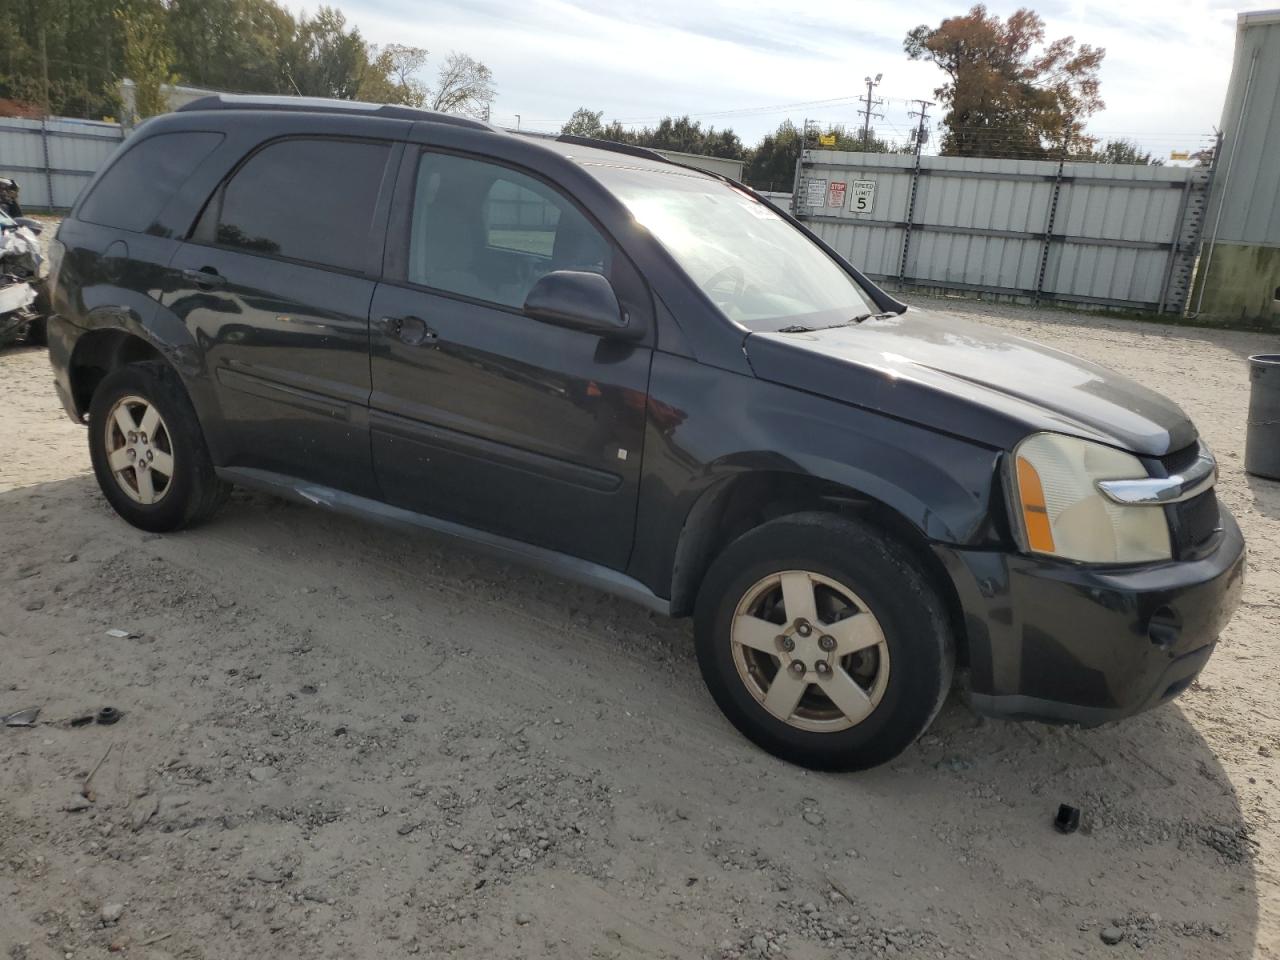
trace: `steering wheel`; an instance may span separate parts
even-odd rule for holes
[[[719,270],[708,279],[703,288],[709,297],[715,302],[728,302],[739,298],[745,290],[746,284],[745,272],[738,265],[729,265]],[[731,290],[722,298],[715,295],[716,288],[726,284],[732,284]]]

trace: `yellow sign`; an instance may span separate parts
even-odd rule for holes
[[[1189,151],[1175,151],[1170,152],[1170,160],[1177,161],[1186,161],[1190,159],[1190,155]]]
[[[837,141],[836,134],[831,134],[829,135],[819,135],[818,139],[821,146],[835,146]]]

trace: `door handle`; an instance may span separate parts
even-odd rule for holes
[[[383,317],[378,321],[377,326],[386,336],[395,338],[408,345],[415,346],[432,343],[438,339],[438,334],[427,325],[425,321],[416,316],[410,315],[401,317]]]
[[[212,289],[225,286],[227,281],[216,269],[207,266],[199,269],[185,269],[181,271],[184,279],[202,289]]]

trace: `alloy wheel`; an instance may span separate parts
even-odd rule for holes
[[[135,395],[124,396],[114,404],[104,424],[107,461],[116,483],[126,495],[139,504],[152,505],[163,499],[171,487],[175,467],[172,441],[167,426],[156,408],[150,401]]]
[[[731,629],[732,654],[740,678],[753,697],[769,714],[793,727],[812,732],[837,732],[858,725],[876,709],[887,687],[890,666],[888,646],[878,621],[854,591],[832,579],[812,571],[788,570],[765,576],[746,591],[736,608]]]

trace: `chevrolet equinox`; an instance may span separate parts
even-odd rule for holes
[[[956,677],[973,709],[993,715],[1096,724],[1158,705],[1184,691],[1206,663],[1240,596],[1245,547],[1237,525],[1215,497],[1216,463],[1187,416],[1166,398],[1096,365],[1002,332],[897,302],[794,219],[742,184],[671,162],[648,150],[572,137],[522,137],[467,119],[395,106],[217,95],[143,124],[96,177],[60,228],[52,250],[50,349],[58,393],[70,416],[87,424],[92,465],[107,501],[130,524],[167,532],[207,519],[239,484],[348,514],[447,535],[624,596],[668,615],[693,615],[697,660],[714,700],[742,733],[778,756],[815,768],[860,769],[892,759],[927,729]]]

